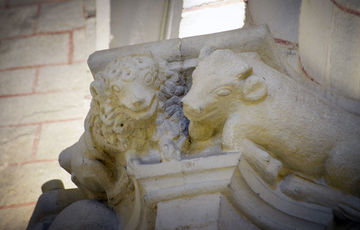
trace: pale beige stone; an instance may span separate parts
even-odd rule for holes
[[[83,120],[77,120],[75,121],[59,122],[57,123],[43,124],[41,130],[40,140],[37,153],[36,155],[37,159],[54,159],[58,158],[59,152],[60,152],[73,143],[79,140],[80,137],[84,130],[83,125]]]
[[[87,94],[76,92],[60,92],[58,93],[54,93],[48,94],[46,98],[41,94],[24,97],[20,97],[2,98],[0,101],[0,106],[4,112],[3,111],[0,115],[1,120],[0,125],[18,124],[22,124],[45,121],[62,120],[85,117],[86,113],[89,108],[89,100],[84,98]]]
[[[85,22],[83,15],[82,1],[78,0],[74,0],[72,1],[68,1],[56,3],[47,3],[42,5],[42,9],[40,15],[38,25],[38,31],[42,32],[47,31],[72,30],[71,29],[84,26]]]
[[[20,164],[17,166],[8,166],[10,167],[2,166],[0,169],[1,174],[3,178],[2,181],[2,186],[6,189],[1,189],[0,194],[0,205],[2,206],[6,205],[19,204],[36,201],[41,193],[41,185],[46,182],[55,178],[60,179],[63,181],[66,188],[73,188],[74,186],[70,179],[65,171],[58,166],[58,162],[54,161],[49,162],[42,162],[36,163]]]
[[[73,91],[75,90],[79,92],[90,93],[89,88],[90,83],[93,79],[89,70],[85,63],[81,63],[79,64],[65,65],[44,67],[39,70],[38,83],[37,81],[36,92],[45,92],[57,90],[62,91]]]
[[[298,182],[292,182],[284,186],[284,192],[296,200],[304,200],[309,202],[316,203],[335,210],[341,209],[340,213],[352,219],[359,219],[360,201],[358,197],[360,190],[357,184],[359,172],[357,166],[360,162],[360,157],[358,153],[360,136],[360,118],[329,104],[325,99],[309,91],[291,79],[262,64],[257,56],[248,54],[238,55],[229,50],[217,50],[212,53],[208,52],[203,56],[193,74],[192,88],[182,100],[185,114],[190,120],[189,133],[195,145],[194,151],[202,151],[201,148],[216,144],[218,138],[222,139],[222,151],[238,151],[244,154],[243,161],[247,161],[263,181],[276,189],[276,182],[291,172],[312,179],[312,183]],[[274,228],[265,220],[258,219],[254,216],[253,221],[266,228]],[[249,215],[262,215],[260,210],[255,212],[250,209],[244,212]],[[240,164],[242,176],[247,180],[249,175],[242,171],[245,167]],[[319,185],[318,179],[324,179],[328,186]],[[298,186],[308,187],[301,192]],[[277,202],[272,205],[280,209]],[[252,184],[253,179],[249,179],[248,184]],[[320,194],[327,194],[319,199]],[[284,212],[292,213],[285,208]],[[289,210],[299,210],[295,207]],[[346,194],[353,193],[352,197]]]
[[[96,19],[94,18],[88,18],[86,21],[86,30],[85,28],[86,36],[87,48],[87,52],[89,55],[96,51]],[[87,55],[86,60],[88,57]]]
[[[9,95],[27,93],[31,93],[33,89],[33,83],[35,79],[35,70],[33,69],[27,69],[23,70],[7,71],[0,72],[0,95]],[[19,84],[19,82],[24,82],[23,84]]]
[[[2,41],[0,51],[0,68],[7,68],[23,66],[40,65],[49,64],[68,63],[69,43],[69,34],[59,34],[57,35],[43,35],[13,40],[8,40]]]
[[[16,127],[0,128],[0,161],[2,165],[6,165],[10,163],[21,163],[32,159],[34,141],[36,137],[38,129],[38,126],[26,126],[24,127]]]
[[[4,209],[0,210],[0,228],[3,229],[11,230],[26,229],[26,227],[31,216],[35,205],[31,205],[29,206],[14,208]]]
[[[278,51],[266,27],[261,26],[228,32],[184,39],[179,39],[96,52],[89,59],[89,65],[95,79],[91,84],[92,104],[85,123],[85,130],[79,141],[62,152],[59,159],[60,165],[71,174],[74,182],[85,191],[89,198],[105,200],[112,206],[123,222],[122,229],[136,229],[140,226],[151,229],[175,229],[181,227],[197,229],[249,228],[274,229],[322,229],[331,228],[334,215],[356,221],[360,219],[360,211],[357,182],[360,172],[358,166],[359,162],[360,117],[331,103],[322,89],[293,79],[302,78],[296,66],[283,63],[283,51]],[[183,111],[191,123],[184,118]]]
[[[13,37],[13,36],[31,34],[33,29],[33,22],[35,18],[37,11],[37,5],[33,5],[19,8],[9,9],[4,9],[0,10],[0,20],[2,25],[0,28],[0,38]]]
[[[73,56],[74,61],[85,61],[87,58],[91,53],[89,53],[87,38],[85,29],[81,29],[83,30],[78,30],[74,31],[73,36],[73,40],[75,45],[76,44],[74,47],[74,58]]]
[[[174,200],[163,202],[158,203],[158,210],[157,212],[158,216],[156,224],[156,229],[180,229],[184,228],[189,229],[217,229],[217,225],[219,212],[220,200],[221,197],[220,194],[213,194],[209,195],[205,195],[196,197]]]
[[[315,99],[317,95],[312,94],[286,77],[267,67],[258,60],[259,64],[249,58],[246,61],[229,50],[220,50],[203,59],[193,73],[193,81],[192,88],[183,100],[185,114],[191,121],[189,129],[190,134],[196,140],[203,140],[201,130],[204,126],[207,130],[205,140],[217,135],[222,135],[222,143],[224,151],[245,151],[243,140],[248,139],[261,146],[267,146],[267,150],[280,159],[291,170],[297,171],[311,177],[323,177],[329,184],[347,192],[359,195],[360,189],[356,184],[358,178],[353,175],[360,175],[355,169],[354,165],[360,163],[360,156],[354,152],[358,147],[352,142],[360,139],[360,118]],[[339,171],[334,168],[339,164],[346,165],[350,171],[345,170]],[[337,155],[347,155],[350,157],[342,157],[338,158]],[[208,119],[210,112],[216,115]],[[222,73],[226,68],[226,76]],[[342,148],[343,144],[349,148]],[[271,161],[269,154],[267,161]]]
[[[299,41],[302,45],[298,46],[302,64],[309,75],[323,86],[346,97],[356,99],[358,102],[360,98],[360,83],[359,78],[360,70],[358,64],[360,60],[360,43],[359,39],[360,33],[360,29],[359,5],[357,1],[337,1],[337,4],[322,0],[320,1],[303,1],[301,7],[299,34]]]

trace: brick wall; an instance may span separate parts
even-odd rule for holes
[[[90,96],[88,88],[92,78],[86,64],[86,59],[95,47],[95,22],[94,13],[95,1],[87,0],[0,0],[0,154],[0,229],[24,229],[26,226],[38,197],[41,193],[41,185],[48,180],[59,178],[64,181],[66,187],[74,187],[68,174],[58,166],[57,158],[61,150],[76,142],[83,131],[83,122],[89,108]]]

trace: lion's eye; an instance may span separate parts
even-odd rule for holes
[[[227,96],[231,94],[232,90],[228,88],[221,88],[217,90],[216,91],[216,95],[221,96]]]
[[[135,77],[135,75],[131,73],[131,70],[126,70],[126,69],[122,71],[121,72],[121,76],[122,80],[129,82],[129,81],[133,81]]]
[[[117,93],[120,92],[120,88],[118,86],[114,85],[110,88],[112,88],[112,91]]]
[[[148,85],[152,84],[154,80],[154,76],[150,73],[147,73],[144,78],[145,83]]]

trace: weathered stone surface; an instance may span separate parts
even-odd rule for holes
[[[156,229],[216,229],[245,229],[258,230],[258,228],[248,222],[237,212],[223,195],[219,193],[213,193],[215,194],[203,195],[179,199],[161,202],[158,203],[157,210]]]
[[[0,49],[0,69],[7,68],[23,66],[39,65],[61,63],[68,63],[69,45],[69,34],[58,34],[54,35],[34,36],[32,37],[14,40],[8,40],[2,41]]]
[[[74,28],[84,26],[85,22],[83,15],[83,10],[82,1],[78,0],[72,0],[74,1],[69,1],[57,3],[53,3],[43,4],[38,24],[38,31],[42,32],[51,31],[70,30]]]
[[[2,186],[8,188],[5,190],[0,190],[0,206],[10,205],[15,204],[21,204],[36,201],[41,193],[41,188],[42,184],[50,180],[55,178],[60,179],[64,182],[65,187],[68,188],[74,187],[74,184],[73,184],[65,171],[59,167],[56,161],[48,162],[31,163],[22,165],[6,167],[1,167],[0,172],[2,176]]]
[[[7,209],[1,209],[0,212],[0,229],[15,230],[21,229],[25,229],[32,214],[33,209],[35,205],[32,205],[28,206],[22,207]]]
[[[32,159],[33,147],[34,139],[35,139],[38,127],[36,126],[25,126],[23,127],[0,128],[0,163],[5,166],[10,163],[19,163],[27,161]]]
[[[86,30],[84,29],[80,30],[78,30],[74,31],[73,36],[73,40],[75,44],[77,44],[74,48],[74,58],[73,56],[74,61],[83,61],[87,59],[87,57],[92,53],[89,53],[88,44],[86,38]]]
[[[217,229],[218,222],[219,218],[220,200],[221,194],[212,194],[210,195],[205,195],[189,198],[174,200],[163,202],[158,203],[158,207],[156,225],[156,229]]]
[[[33,29],[33,22],[37,12],[37,8],[37,5],[27,6],[18,8],[8,9],[0,9],[0,19],[1,23],[0,32],[0,38],[13,37],[13,36],[31,34]]]
[[[0,114],[1,125],[38,122],[52,120],[63,120],[82,117],[85,117],[89,107],[89,100],[84,98],[87,94],[83,94],[76,92],[62,92],[49,94],[44,98],[41,94],[28,96],[29,97],[20,97],[2,98],[0,101],[0,106],[4,112]]]
[[[20,6],[24,5],[35,4],[39,2],[41,0],[11,0],[10,2],[9,0],[10,6]]]
[[[25,70],[5,71],[0,72],[0,95],[10,95],[15,94],[30,93],[32,92],[33,84],[35,76],[35,70],[33,69],[23,69]],[[26,84],[19,84],[19,82],[26,82]]]
[[[0,117],[6,119],[6,122],[0,122],[0,191],[0,229],[7,229],[12,230],[25,229],[34,208],[33,204],[41,193],[41,185],[48,180],[59,178],[64,181],[66,187],[74,187],[65,171],[61,169],[56,161],[63,145],[70,142],[71,137],[73,142],[77,141],[75,124],[79,122],[78,128],[82,128],[83,120],[89,108],[89,79],[93,76],[87,74],[85,59],[81,60],[83,64],[77,64],[66,66],[70,58],[70,33],[74,28],[84,26],[84,22],[81,1],[76,1],[9,0],[0,0],[0,96]],[[83,119],[68,122],[72,124],[72,127],[67,126],[67,122],[40,124],[45,120],[65,120],[79,117]],[[78,50],[77,46],[95,39],[95,35],[88,35],[86,39],[73,42],[73,50]],[[42,18],[37,25],[35,17],[39,8]],[[51,146],[43,144],[42,138],[52,141]],[[55,94],[47,92],[55,90],[68,92]],[[39,72],[38,85],[35,80],[35,72]],[[42,126],[43,135],[38,136],[39,126]],[[62,80],[71,78],[71,83],[65,84]],[[65,130],[59,131],[61,124],[65,125]],[[93,17],[92,24],[88,27],[93,29],[95,25]],[[35,96],[31,90],[35,86]],[[8,128],[8,124],[15,125]],[[61,7],[62,3],[67,6]],[[47,162],[49,158],[53,161]],[[60,141],[56,141],[58,136]],[[57,114],[54,118],[53,113]],[[95,47],[95,44],[89,46]]]
[[[71,90],[75,90],[79,92],[89,93],[89,86],[92,80],[93,80],[90,71],[84,62],[79,64],[66,65],[56,66],[51,66],[42,68],[39,72],[38,80],[36,90],[36,92],[46,92],[54,90],[67,91]]]
[[[89,55],[96,51],[96,19],[94,18],[88,18],[86,21],[86,36],[87,48],[87,52]]]
[[[329,229],[334,215],[356,221],[360,219],[359,179],[360,117],[343,110],[330,103],[309,85],[301,84],[282,72],[290,67],[272,60],[282,60],[273,41],[265,27],[249,27],[242,30],[184,39],[180,39],[97,52],[90,57],[89,64],[95,79],[90,86],[92,98],[91,107],[85,123],[85,130],[78,142],[63,151],[59,158],[60,165],[70,173],[78,186],[84,190],[89,198],[107,200],[124,222],[124,229],[135,229],[140,226],[161,229],[189,228],[198,229],[215,229],[240,227],[257,229],[249,221],[261,229]],[[43,153],[48,151],[51,141],[41,144]],[[291,72],[293,78],[301,77],[297,69]]]
[[[46,124],[42,125],[40,140],[37,154],[36,155],[37,159],[52,159],[57,158],[60,152],[67,147],[71,145],[75,142],[79,140],[80,137],[84,130],[83,125],[83,120],[72,121],[55,123]],[[56,136],[56,138],[53,137]]]
[[[85,10],[86,15],[85,16],[86,18],[95,17],[96,15],[96,0],[84,0]]]

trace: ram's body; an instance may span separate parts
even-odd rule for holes
[[[202,60],[193,75],[193,85],[187,96],[183,99],[185,113],[191,122],[212,124],[217,119],[219,125],[223,125],[222,134],[223,151],[241,151],[241,144],[243,139],[248,139],[262,148],[281,161],[286,168],[301,174],[315,178],[324,176],[328,183],[339,188],[356,194],[360,193],[360,145],[360,118],[326,102],[317,92],[310,92],[292,79],[265,64],[255,55],[244,55],[249,57],[236,58],[234,53],[228,51],[216,51],[208,57]],[[221,88],[221,84],[226,85],[231,84],[231,95],[204,95],[205,86],[216,89]],[[247,68],[253,68],[253,73],[245,78],[241,77],[241,73],[237,73],[237,83],[233,72],[229,68],[240,69],[238,66],[242,61]],[[223,118],[212,117],[208,119],[201,111],[208,111],[208,107],[214,107],[220,112],[218,116]]]

